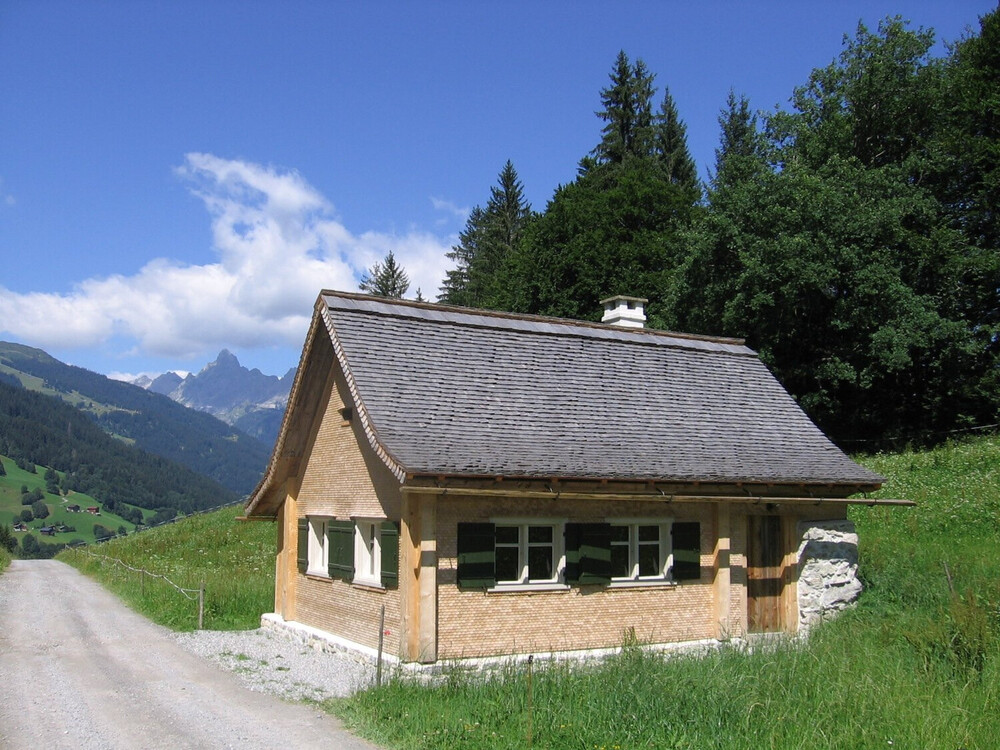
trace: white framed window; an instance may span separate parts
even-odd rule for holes
[[[672,566],[671,521],[658,519],[613,520],[610,525],[611,535],[611,583],[625,582],[658,581],[669,581],[669,574]]]
[[[381,563],[382,551],[380,521],[368,519],[355,519],[355,537],[354,582],[377,587],[382,587],[381,572]]]
[[[328,577],[329,573],[328,565],[329,561],[328,517],[309,517],[308,540],[308,561],[307,574]]]
[[[564,558],[563,522],[537,519],[523,520],[501,519],[495,521],[495,578],[497,587],[527,585],[549,585],[561,583]]]

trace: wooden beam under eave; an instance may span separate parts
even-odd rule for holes
[[[402,495],[438,495],[492,497],[514,497],[532,499],[595,500],[628,501],[650,501],[688,503],[721,502],[738,504],[811,505],[815,506],[827,504],[841,505],[854,504],[858,505],[915,506],[915,501],[902,499],[829,497],[805,497],[745,495],[678,494],[641,492],[633,493],[595,492],[524,490],[514,487],[507,489],[493,489],[465,487],[406,486],[401,487]]]

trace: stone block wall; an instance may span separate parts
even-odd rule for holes
[[[799,631],[805,633],[812,626],[830,617],[855,602],[863,587],[857,576],[858,558],[858,538],[853,522],[848,520],[833,520],[811,521],[805,520],[798,523],[797,528],[800,543],[798,551],[799,568],[798,591],[799,617]]]

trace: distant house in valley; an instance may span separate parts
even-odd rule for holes
[[[44,535],[50,536],[54,536],[57,530],[52,526],[44,526],[39,529],[40,533]]]
[[[387,652],[406,662],[614,648],[627,631],[649,644],[714,641],[761,632],[795,632],[857,597],[856,538],[845,513],[849,503],[901,502],[851,498],[880,488],[882,478],[852,461],[824,437],[744,342],[644,329],[643,299],[606,299],[604,324],[516,315],[326,291],[319,295],[278,441],[264,477],[246,504],[246,517],[278,522],[275,613],[263,616],[264,626],[289,628],[343,647],[371,652],[383,637]]]
[[[87,512],[94,515],[100,515],[100,511],[99,507],[96,506],[86,507],[86,512]]]
[[[24,523],[20,522],[16,522],[13,526],[13,531],[18,532],[25,532],[29,529]]]
[[[67,505],[67,510],[68,512],[77,513],[81,511],[81,507],[77,504]]]

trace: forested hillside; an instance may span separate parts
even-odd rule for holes
[[[65,473],[61,490],[79,492],[99,499],[107,510],[114,511],[118,505],[126,503],[148,509],[171,508],[186,513],[238,500],[238,495],[208,478],[177,464],[109,436],[84,413],[56,398],[36,393],[0,380],[0,454],[10,457],[22,465],[42,465]]]
[[[698,183],[681,116],[666,86],[660,96],[646,64],[621,52],[600,95],[600,140],[580,161],[577,180],[558,188],[543,212],[532,212],[512,162],[505,164],[485,206],[475,208],[449,257],[456,263],[443,284],[439,301],[502,310],[598,320],[600,299],[617,294],[646,297],[650,326],[745,338],[811,416],[833,438],[849,449],[872,449],[898,442],[930,442],[947,431],[997,423],[1000,401],[1000,9],[982,18],[976,29],[938,58],[931,54],[935,34],[892,17],[873,31],[859,25],[838,58],[790,93],[791,107],[759,113],[736,91],[720,106],[721,137],[708,185]]]
[[[40,350],[16,344],[0,342],[0,372],[12,374],[27,388],[58,397],[80,409],[103,430],[145,450],[214,480],[233,493],[246,494],[254,488],[268,460],[268,447],[208,414],[187,408],[166,397],[57,360]],[[52,465],[49,461],[37,459],[36,463]]]

